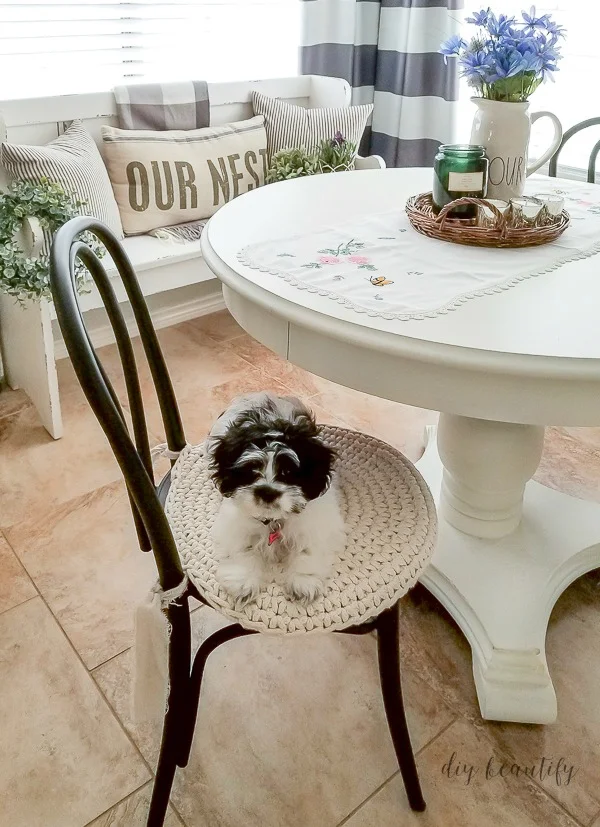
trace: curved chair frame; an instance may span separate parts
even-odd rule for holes
[[[549,166],[549,175],[552,177],[557,177],[558,158],[567,141],[576,134],[585,129],[592,126],[600,125],[600,117],[595,117],[583,121],[567,130],[564,134],[558,149],[552,157]],[[600,139],[594,146],[590,154],[588,165],[587,178],[588,183],[595,183],[596,167],[596,163],[600,150]]]
[[[162,591],[182,586],[184,574],[164,508],[170,484],[170,471],[157,486],[153,478],[147,427],[135,356],[130,336],[110,281],[100,260],[79,238],[83,232],[91,232],[104,244],[120,275],[133,311],[158,398],[169,450],[177,452],[185,446],[185,437],[175,395],[164,358],[142,293],[132,266],[117,238],[105,225],[93,218],[81,217],[69,220],[55,235],[50,255],[50,283],[58,320],[69,356],[86,397],[109,441],[126,482],[140,546],[145,551],[153,550]],[[168,659],[170,689],[147,827],[162,827],[177,766],[186,767],[190,755],[204,671],[209,656],[220,645],[232,639],[257,633],[236,623],[221,629],[205,640],[194,655],[191,647],[190,596],[207,603],[190,582],[181,597],[165,609],[171,628]],[[374,621],[344,630],[355,635],[377,631],[378,657],[382,694],[390,731],[411,809],[422,812],[425,808],[404,710],[400,677],[398,604],[379,615]],[[78,302],[74,274],[77,259],[87,268],[102,298],[115,336],[124,374],[127,397],[133,425],[133,439],[129,432],[117,395],[91,343]]]

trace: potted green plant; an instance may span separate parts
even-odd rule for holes
[[[357,149],[355,144],[345,139],[341,132],[337,131],[332,140],[325,140],[320,143],[316,151],[318,160],[319,172],[326,173],[353,170],[355,166],[355,160]]]
[[[75,196],[69,197],[59,184],[43,179],[38,182],[13,182],[5,192],[0,192],[0,291],[12,296],[22,303],[27,299],[51,298],[49,283],[49,258],[47,250],[35,257],[27,255],[18,242],[18,235],[26,219],[37,219],[48,239],[55,231],[71,218],[81,214],[86,204]],[[84,233],[81,238],[100,258],[104,253],[104,248],[90,233]],[[78,290],[85,290],[87,279],[87,270],[79,262],[76,267],[76,275]]]

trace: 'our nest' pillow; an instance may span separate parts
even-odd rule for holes
[[[138,234],[162,227],[208,218],[222,205],[237,195],[264,184],[267,168],[266,134],[262,115],[246,120],[225,125],[191,130],[156,131],[142,130],[125,130],[106,126],[102,128],[105,161],[121,215],[125,234]]]
[[[85,204],[81,211],[102,221],[121,239],[123,234],[119,212],[103,160],[94,141],[79,121],[74,121],[64,133],[44,146],[38,146],[4,143],[2,147],[2,165],[18,181],[38,182],[42,177],[61,185],[67,195],[76,194]]]
[[[269,160],[274,153],[286,148],[301,148],[310,149],[323,140],[332,139],[338,130],[349,141],[358,146],[362,137],[367,121],[373,110],[373,104],[368,104],[336,108],[320,108],[308,109],[253,91],[252,98],[254,113],[264,115],[266,128]]]

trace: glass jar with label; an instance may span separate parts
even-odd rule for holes
[[[432,195],[433,209],[436,214],[447,204],[456,199],[463,197],[485,198],[487,190],[489,162],[483,146],[463,144],[449,144],[440,146],[434,162],[433,191]],[[463,205],[452,210],[448,217],[461,218],[475,218],[477,213],[476,205]]]

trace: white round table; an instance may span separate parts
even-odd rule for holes
[[[600,506],[564,495],[530,480],[540,461],[545,425],[591,426],[600,424],[600,285],[598,256],[575,262],[502,292],[473,300],[446,315],[411,321],[387,320],[358,313],[326,297],[293,287],[282,278],[241,265],[236,254],[251,243],[316,231],[325,224],[338,223],[402,206],[410,195],[430,188],[431,170],[391,169],[317,176],[268,186],[250,192],[224,206],[210,219],[201,241],[205,261],[222,282],[225,301],[233,316],[252,336],[296,365],[343,385],[392,400],[441,412],[436,441],[430,438],[419,466],[434,493],[441,515],[439,540],[433,561],[421,581],[451,613],[472,646],[474,676],[483,718],[547,724],[557,717],[556,697],[545,658],[545,636],[550,613],[558,597],[575,578],[600,565]]]

